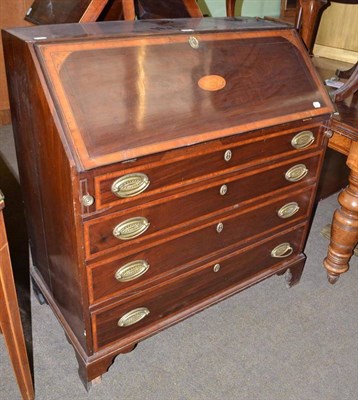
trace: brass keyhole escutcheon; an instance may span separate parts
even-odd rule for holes
[[[199,47],[199,40],[194,36],[190,36],[188,41],[190,46],[194,49],[198,49]]]
[[[225,151],[224,155],[224,159],[227,163],[228,162],[231,160],[232,156],[232,152],[231,150],[226,150],[228,151]]]
[[[221,186],[220,189],[220,195],[225,196],[228,190],[227,184],[226,186],[225,184]]]
[[[221,268],[220,263],[219,265],[218,263],[214,265],[213,270],[215,273],[219,272],[220,268]]]

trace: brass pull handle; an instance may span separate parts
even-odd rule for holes
[[[289,243],[285,242],[275,247],[271,252],[271,256],[275,258],[284,258],[289,256],[293,253],[293,249]]]
[[[139,322],[149,314],[150,312],[147,308],[143,307],[141,307],[130,311],[122,316],[117,323],[119,327],[126,327],[130,326]]]
[[[290,202],[281,207],[277,212],[277,214],[280,218],[285,219],[291,217],[295,214],[300,210],[298,203],[294,202]]]
[[[115,274],[115,279],[119,282],[126,282],[134,280],[145,274],[148,270],[149,268],[149,264],[144,260],[136,260],[126,264],[118,269]]]
[[[117,179],[112,185],[111,189],[112,193],[121,198],[133,197],[143,192],[147,189],[150,184],[150,180],[149,180],[148,176],[142,173],[131,173],[133,174],[128,174]]]
[[[123,240],[129,240],[137,237],[141,235],[149,228],[150,224],[146,218],[142,217],[135,217],[122,222],[115,227],[113,231],[113,235],[118,239]]]
[[[292,140],[291,139],[291,144],[294,148],[299,149],[303,149],[309,147],[315,140],[314,134],[310,131],[302,131],[294,136]]]
[[[293,182],[297,182],[301,180],[307,175],[308,171],[308,170],[304,164],[297,164],[289,169],[285,174],[285,179],[288,181]]]

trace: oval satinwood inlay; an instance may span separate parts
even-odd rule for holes
[[[201,89],[208,91],[217,91],[223,89],[226,85],[226,81],[222,76],[218,75],[207,75],[198,80],[198,84]]]

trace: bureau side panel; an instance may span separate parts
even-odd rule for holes
[[[33,246],[37,280],[68,333],[69,337],[76,341],[72,333],[73,332],[83,347],[85,347],[83,301],[87,296],[84,287],[81,283],[82,279],[80,235],[80,228],[76,210],[79,202],[77,176],[64,146],[60,139],[55,122],[38,76],[28,45],[3,31],[3,36],[9,83],[13,125],[16,142],[18,160],[30,238]]]
[[[45,281],[49,282],[47,250],[44,230],[43,217],[41,209],[41,200],[39,184],[37,163],[35,162],[36,156],[36,140],[31,133],[32,106],[29,100],[31,88],[28,81],[28,76],[25,66],[29,63],[28,56],[25,45],[21,42],[10,37],[3,31],[2,33],[10,100],[13,131],[16,147],[17,160],[20,178],[20,182],[24,203],[29,238],[33,260],[41,267],[41,272]]]

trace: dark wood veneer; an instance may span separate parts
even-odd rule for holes
[[[73,24],[7,30],[3,35],[16,145],[34,263],[32,275],[39,289],[59,319],[76,352],[80,376],[86,386],[107,370],[116,355],[129,351],[141,340],[267,277],[290,270],[289,285],[299,282],[304,264],[303,248],[306,238],[327,139],[324,127],[333,108],[296,33],[288,27],[254,19],[180,19],[161,21]],[[136,171],[150,176],[150,187],[137,196],[121,200],[111,192],[111,185],[119,176]],[[115,239],[112,232],[117,223],[134,216],[146,216],[151,226],[142,236],[125,242]],[[150,270],[138,280],[120,283],[113,277],[115,270],[135,259],[148,259]],[[116,326],[119,318],[133,307],[151,307],[149,318],[123,329]],[[312,130],[316,140],[300,150],[292,146],[291,139],[302,130]],[[297,164],[305,164],[308,174],[297,182],[288,182],[285,177],[287,170]],[[300,209],[288,219],[278,218],[277,211],[288,202],[297,202]],[[289,241],[292,247],[284,246],[284,258],[272,258],[271,249],[283,241]],[[232,150],[230,161],[223,160],[226,150]],[[227,185],[227,194],[218,194],[222,185]],[[222,263],[220,271],[212,272],[212,266]],[[219,222],[224,230],[217,232]]]
[[[287,132],[278,132],[262,135],[256,131],[254,135],[245,135],[245,140],[236,138],[230,141],[221,139],[214,143],[194,146],[183,153],[179,153],[176,157],[165,152],[159,160],[154,157],[142,157],[146,162],[145,172],[151,182],[148,188],[140,196],[128,198],[118,198],[111,192],[111,186],[116,179],[127,174],[143,171],[143,167],[136,162],[123,164],[122,170],[95,177],[96,210],[106,209],[110,206],[120,205],[122,209],[138,203],[142,204],[152,199],[152,194],[162,193],[166,188],[170,189],[177,188],[183,189],[185,185],[201,180],[205,177],[212,178],[216,175],[240,170],[257,164],[259,160],[272,162],[273,159],[297,153],[307,149],[296,150],[291,143],[296,134],[305,130],[311,131],[315,135],[315,140],[309,147],[310,151],[320,146],[322,142],[322,137],[319,133],[318,126],[307,125]],[[231,157],[229,161],[224,159],[226,150],[231,150]]]
[[[211,253],[228,252],[227,247],[232,248],[258,237],[262,231],[267,232],[278,229],[282,231],[283,227],[296,223],[298,219],[307,218],[308,212],[307,206],[312,200],[314,186],[310,190],[306,188],[281,197],[260,209],[250,208],[238,213],[218,219],[205,227],[185,232],[182,236],[171,238],[169,237],[155,245],[151,244],[149,248],[131,254],[114,260],[106,263],[101,262],[93,265],[89,265],[88,269],[90,292],[90,297],[93,303],[113,295],[116,291],[120,296],[127,296],[131,291],[138,292],[146,280],[151,280],[176,272],[181,267],[187,268]],[[150,267],[147,273],[139,279],[128,282],[118,282],[115,278],[115,273],[119,267],[138,259],[143,259],[147,261]],[[299,212],[290,218],[280,220],[276,212],[284,205],[292,201],[293,198],[300,206]],[[224,230],[220,233],[216,233],[216,227],[219,222],[224,223]],[[179,254],[175,258],[170,255],[175,253]],[[262,215],[268,216],[263,220]]]
[[[283,242],[289,242],[293,248],[293,253],[286,261],[290,261],[299,255],[303,231],[302,229],[278,237],[258,247],[254,247],[245,252],[241,251],[236,254],[217,259],[215,263],[211,262],[182,275],[180,280],[176,279],[170,280],[163,284],[131,297],[126,301],[105,310],[100,310],[92,314],[95,334],[95,348],[100,348],[116,340],[124,338],[138,330],[138,326],[145,327],[159,320],[165,320],[166,316],[172,315],[184,308],[189,308],[191,305],[240,283],[246,278],[252,277],[263,272],[277,262],[270,254],[271,250]],[[136,325],[121,328],[116,324],[121,316],[131,310],[145,306],[151,311],[149,315]],[[220,269],[217,273],[212,269],[216,263],[220,263]],[[261,259],[260,264],[255,263],[257,259]]]
[[[224,180],[216,183],[213,189],[205,190],[201,193],[199,188],[195,194],[180,198],[176,197],[171,201],[162,202],[155,206],[146,208],[140,206],[132,211],[127,209],[121,213],[112,214],[107,217],[97,218],[84,224],[86,252],[88,258],[95,256],[99,253],[113,250],[125,252],[136,247],[142,247],[151,242],[155,236],[167,236],[178,230],[184,224],[192,223],[195,217],[202,220],[204,216],[209,215],[219,210],[231,211],[231,216],[247,202],[254,198],[258,198],[263,202],[265,196],[275,191],[277,196],[280,189],[293,189],[296,183],[288,182],[285,178],[285,172],[298,163],[291,160],[283,165],[272,168],[267,166],[265,172],[258,173],[255,177],[253,173],[236,181]],[[129,241],[123,241],[114,237],[112,232],[116,225],[132,217],[146,217],[151,225],[140,237]],[[311,182],[315,177],[320,158],[316,156],[312,158],[304,158],[300,159],[308,169],[308,173],[301,183],[305,185]],[[226,184],[229,192],[224,196],[219,195],[222,184]]]

